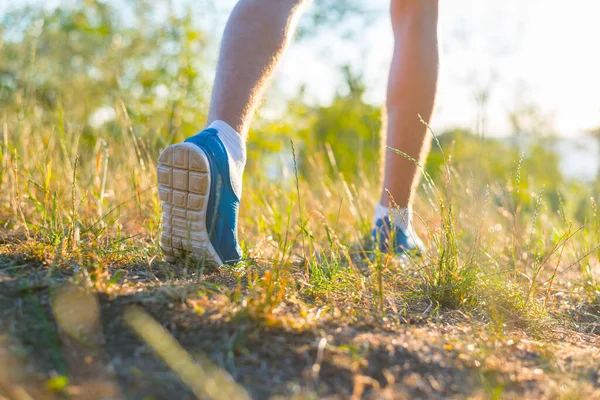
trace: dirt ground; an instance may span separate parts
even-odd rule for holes
[[[492,327],[471,321],[467,315],[457,311],[442,313],[434,318],[407,317],[402,323],[351,323],[333,318],[299,329],[286,326],[268,325],[231,313],[229,300],[219,290],[235,284],[226,273],[216,271],[202,277],[192,276],[184,281],[162,284],[132,270],[129,288],[88,294],[72,285],[66,292],[72,296],[60,299],[58,293],[65,293],[64,284],[71,276],[58,276],[51,284],[45,280],[47,267],[5,255],[0,266],[0,372],[0,398],[69,398],[186,399],[195,397],[183,378],[134,333],[123,317],[132,305],[143,309],[171,334],[199,364],[207,358],[221,370],[226,370],[254,399],[281,398],[373,399],[444,398],[600,398],[600,354],[598,336],[558,330],[549,338],[533,338],[516,330],[498,333]],[[70,331],[64,323],[69,320],[88,321],[81,332]],[[60,309],[76,310],[62,315]]]

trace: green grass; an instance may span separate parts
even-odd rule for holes
[[[1,267],[3,274],[27,287],[40,278],[50,289],[68,280],[113,297],[126,296],[136,287],[143,292],[165,287],[168,296],[154,301],[166,304],[185,304],[192,299],[218,298],[223,321],[232,320],[242,331],[281,329],[292,332],[309,332],[327,326],[368,326],[373,335],[402,327],[414,319],[433,322],[432,332],[445,326],[472,326],[492,341],[505,341],[513,335],[535,338],[551,347],[560,333],[567,331],[593,339],[598,317],[598,218],[593,201],[589,204],[592,221],[578,228],[563,210],[552,210],[541,194],[531,198],[535,205],[530,210],[521,205],[516,188],[491,183],[482,193],[473,181],[465,183],[460,166],[447,165],[443,182],[433,182],[432,190],[424,190],[419,197],[417,228],[429,247],[428,253],[405,264],[372,250],[368,235],[368,216],[377,192],[372,183],[355,183],[313,172],[310,180],[301,176],[289,186],[247,176],[240,231],[246,258],[240,265],[216,272],[188,259],[175,266],[162,262],[158,242],[160,214],[155,194],[153,160],[158,150],[143,153],[138,150],[150,147],[145,138],[126,136],[107,143],[111,161],[105,164],[106,149],[96,154],[69,158],[65,152],[45,150],[37,135],[44,135],[44,129],[29,129],[31,137],[18,133],[3,145],[3,167],[2,202],[4,219],[2,253],[8,258]],[[496,367],[488,367],[476,384],[491,398],[507,390],[519,393],[519,384],[509,381]],[[228,277],[232,281],[201,292],[189,288],[203,281],[203,275]],[[55,377],[49,376],[48,387],[57,388],[56,382],[69,382],[64,371]],[[344,354],[357,345],[349,343],[330,351]],[[54,148],[65,148],[70,141],[51,138]],[[570,383],[583,379],[577,370],[567,377]],[[197,316],[206,315],[207,306],[195,306]],[[27,263],[26,270],[16,269],[9,262]],[[506,179],[510,182],[510,174],[524,175],[526,171],[508,171]],[[495,356],[508,361],[515,353]]]
[[[599,215],[593,198],[582,210],[581,199],[562,190],[557,204],[535,185],[536,177],[529,175],[522,158],[486,184],[453,157],[450,146],[437,181],[427,178],[418,199],[416,227],[430,249],[423,257],[404,263],[372,250],[368,235],[370,214],[375,198],[377,180],[347,181],[342,174],[330,174],[317,168],[299,176],[297,169],[283,172],[279,182],[259,176],[247,176],[239,231],[246,257],[240,265],[216,271],[188,258],[176,266],[162,262],[158,242],[160,215],[154,179],[154,161],[160,149],[149,135],[138,135],[129,129],[125,112],[116,123],[123,125],[123,136],[111,137],[98,131],[98,146],[79,149],[77,131],[56,133],[63,118],[45,123],[31,119],[20,121],[5,117],[0,202],[3,217],[2,278],[5,282],[16,279],[29,291],[41,283],[51,289],[69,280],[99,295],[129,296],[132,290],[142,293],[158,288],[168,295],[154,301],[165,305],[195,303],[214,297],[223,322],[233,320],[240,332],[279,329],[291,332],[310,332],[330,326],[368,326],[373,335],[405,328],[410,321],[429,321],[433,332],[446,326],[473,326],[488,347],[489,340],[502,342],[515,335],[532,338],[552,347],[565,331],[582,338],[575,347],[593,346],[597,334],[600,285],[598,278]],[[506,390],[519,392],[519,386],[493,366],[482,372],[477,385],[493,399]],[[48,376],[48,387],[69,386],[64,365],[59,376]],[[362,358],[355,344],[347,343],[331,351]],[[551,378],[573,384],[586,379],[577,368],[570,375]],[[315,160],[302,160],[305,164],[318,166],[333,160],[317,154]],[[196,303],[194,310],[199,317],[207,314],[207,308]],[[495,355],[510,364],[518,349],[509,355]],[[527,196],[523,195],[522,179],[528,178]],[[464,346],[465,337],[447,348]],[[60,351],[58,343],[50,351]],[[236,359],[236,349],[228,356]]]

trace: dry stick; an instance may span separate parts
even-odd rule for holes
[[[120,99],[120,103],[124,118],[125,118],[127,125],[126,129],[131,139],[133,146],[137,162],[140,165],[142,173],[141,176],[147,177],[148,169],[142,155],[142,150],[143,142],[139,140],[134,131],[133,124],[131,120],[124,101]],[[132,168],[132,179],[135,186],[137,197],[137,204],[139,209],[142,210],[141,190],[140,188],[142,184],[142,178],[137,179],[140,181],[136,183],[136,175],[138,178],[140,174],[136,174],[136,170]],[[151,156],[147,158],[151,161]]]
[[[99,213],[99,216],[101,216],[103,212],[103,203],[105,195],[106,186],[108,169],[109,153],[107,144],[102,138],[101,142],[103,158],[102,177],[99,198],[99,205],[98,209]]]
[[[358,207],[357,201],[350,188],[346,179],[344,175],[340,170],[336,160],[335,155],[331,146],[329,143],[325,143],[325,147],[328,159],[333,169],[339,180],[342,184],[350,202],[351,211],[353,215],[361,220],[364,219],[360,212],[360,207]]]
[[[101,216],[85,230],[81,233],[87,233],[97,225],[101,223],[106,217],[126,204],[132,201],[137,199],[137,195],[134,195],[118,204]],[[144,193],[155,188],[151,187],[148,187],[150,188],[143,189],[140,193]]]
[[[8,170],[8,162],[10,155],[8,143],[8,126],[6,113],[4,113],[3,133],[2,166],[2,173],[0,173],[0,189],[1,191],[4,181],[4,172]]]
[[[288,263],[291,257],[291,249],[293,241],[289,243],[290,253],[287,257],[287,260],[286,257],[286,250],[287,252],[289,234],[291,219],[291,208],[287,216],[287,222],[286,224],[285,235],[283,243],[283,247],[281,257],[281,262],[283,263]]]
[[[296,185],[298,200],[298,207],[300,216],[301,228],[302,231],[305,231],[304,227],[304,223],[302,210],[299,185],[299,179],[295,149],[294,144],[292,139],[290,139],[290,143],[291,143],[295,175]],[[306,262],[305,235],[302,235],[302,241],[303,257]],[[307,277],[308,275],[308,269],[307,271]],[[306,267],[308,268],[308,263]]]
[[[521,153],[521,155],[517,165],[517,172],[515,190],[515,198],[513,220],[513,233],[512,237],[513,245],[512,254],[513,268],[514,280],[517,276],[517,265],[516,261],[517,245],[517,237],[519,229],[519,219],[520,211],[519,190],[521,171],[522,163],[524,159],[524,153]],[[522,272],[525,273],[525,271]]]
[[[75,201],[76,193],[76,177],[79,158],[80,157],[76,156],[73,171],[73,177],[71,189],[71,201],[72,211],[71,209],[72,218],[71,223],[70,248],[73,249],[76,244],[75,229],[76,221],[77,217],[76,200]]]
[[[537,278],[543,267],[559,248],[564,245],[573,237],[580,231],[584,228],[582,226],[573,233],[569,235],[570,231],[564,234],[552,249],[546,256],[539,265],[533,276],[531,280],[531,284],[526,297],[526,305],[529,301],[529,299]],[[547,281],[542,284],[545,284],[549,281]]]
[[[48,281],[50,281],[54,274],[60,261],[61,261],[63,251],[64,237],[61,236],[60,240],[55,252],[54,257],[50,266],[48,270],[47,277]]]
[[[535,229],[535,225],[539,216],[539,212],[541,208],[541,204],[545,188],[545,185],[543,185],[539,195],[536,201],[536,207],[535,207],[533,219],[531,227],[529,243],[529,251],[531,251],[531,247],[533,242],[533,234]]]
[[[18,158],[16,154],[16,150],[14,150],[14,155],[13,170],[15,181],[15,205],[18,212],[21,218],[23,226],[28,240],[30,238],[30,234],[24,214],[20,202],[19,178],[18,171],[17,162],[18,164]]]
[[[446,172],[445,176],[446,180],[445,185],[448,208],[447,214],[448,222],[447,221],[448,229],[448,233],[446,233],[446,237],[456,239],[456,230],[453,207],[453,195],[451,181],[452,173],[450,163],[442,147],[438,137],[428,123],[424,120],[420,114],[418,114],[421,123],[424,124],[433,137],[439,149],[443,159]],[[457,258],[458,252],[456,249],[454,253],[454,262],[457,263]],[[424,174],[431,181],[431,177],[425,172],[422,166],[421,168]],[[443,199],[441,199],[442,205],[440,211],[443,212]],[[451,246],[455,249],[455,243]]]
[[[477,261],[477,256],[480,250],[482,250],[482,233],[484,225],[487,212],[489,197],[489,185],[486,185],[485,190],[485,195],[484,199],[482,215],[477,228],[477,233],[473,245],[469,251],[467,252],[466,259],[470,261],[470,265],[474,265]]]
[[[415,159],[413,157],[402,151],[389,146],[386,146],[386,148],[407,159],[416,165],[421,171],[426,181],[431,188],[434,193],[435,193],[436,186],[431,177],[426,171],[422,165]]]
[[[451,175],[450,164],[442,147],[438,137],[435,132],[428,123],[424,120],[420,114],[418,114],[421,123],[426,126],[427,130],[431,133],[439,149],[446,168],[446,174],[447,184],[446,186],[449,202],[451,202],[452,198],[450,190],[449,191],[450,185],[450,179]],[[429,177],[429,182],[433,183],[430,176],[428,174],[424,173],[425,176]],[[424,172],[424,168],[420,166],[421,170]]]
[[[573,267],[578,264],[586,258],[591,254],[597,250],[600,249],[600,244],[599,244],[593,248],[573,263],[561,271],[556,274],[556,276],[560,276],[561,275],[565,272],[569,270]],[[552,278],[542,283],[544,284],[549,283]]]
[[[556,276],[559,267],[562,260],[563,253],[566,246],[566,242],[561,248],[557,262],[553,272],[553,274],[549,283],[543,305],[545,310],[550,295],[550,291],[552,287],[554,279]]]
[[[126,131],[130,134],[137,160],[141,167],[144,173],[146,171],[146,166],[142,157],[141,150],[139,144],[138,138],[135,134],[132,122],[130,118],[124,101],[120,99],[121,110],[122,108],[123,115],[127,123]]]
[[[594,224],[594,230],[596,233],[596,240],[600,242],[600,220],[598,216],[597,204],[594,198],[592,196],[591,201],[593,210]],[[600,259],[600,254],[599,253],[596,257]]]

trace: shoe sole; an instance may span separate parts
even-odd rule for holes
[[[162,202],[163,218],[163,230],[160,241],[165,260],[172,263],[189,255],[199,261],[210,261],[222,266],[222,262],[211,243],[206,225],[206,217],[211,184],[210,163],[204,151],[196,145],[189,143],[180,143],[168,147],[160,154],[157,169],[157,176],[159,197]]]

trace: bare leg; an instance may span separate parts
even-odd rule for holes
[[[428,123],[432,114],[437,86],[439,57],[437,36],[438,0],[391,0],[391,16],[395,40],[394,53],[389,77],[387,97],[387,146],[401,151],[423,164],[428,154],[431,140],[426,128],[420,121],[418,114]],[[393,206],[406,207],[410,205],[420,177],[420,170],[413,162],[386,148],[384,182],[380,200],[382,206]]]
[[[247,134],[252,116],[261,99],[268,82],[285,48],[293,34],[296,22],[306,0],[240,0],[233,10],[226,27],[223,37],[208,119],[209,124],[216,120],[225,121],[244,138]]]

